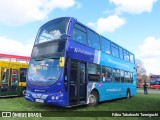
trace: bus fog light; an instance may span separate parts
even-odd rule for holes
[[[53,95],[52,97],[53,101],[55,98]]]
[[[58,100],[58,96],[56,96],[55,99]]]

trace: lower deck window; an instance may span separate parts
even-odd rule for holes
[[[99,81],[100,79],[100,66],[96,64],[93,64],[89,63],[88,66],[88,80],[91,81]]]

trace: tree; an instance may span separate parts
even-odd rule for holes
[[[146,70],[144,66],[142,61],[137,59],[136,60],[136,68],[137,76],[146,75]]]
[[[143,82],[145,79],[148,83],[150,81],[148,76],[146,74],[146,70],[144,66],[142,61],[137,59],[136,60],[136,65],[137,79],[141,82]]]

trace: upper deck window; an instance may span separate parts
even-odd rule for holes
[[[119,57],[119,47],[115,44],[113,43],[111,44],[112,48],[112,55],[118,57]]]
[[[124,53],[124,59],[125,61],[129,61],[129,52],[125,50],[123,51]]]
[[[47,23],[40,28],[40,31],[38,36],[36,40],[36,44],[45,42],[55,40],[61,39],[61,36],[67,33],[67,28],[69,20],[68,18],[60,18],[53,20]]]
[[[101,48],[103,52],[110,54],[111,53],[110,48],[110,41],[102,37],[101,38]]]
[[[88,43],[90,47],[94,48],[99,50],[100,48],[99,39],[99,35],[89,30],[88,31]]]
[[[123,48],[119,47],[120,58],[123,59]]]
[[[86,44],[86,30],[83,26],[76,24],[75,23],[73,30],[72,36],[73,40],[74,40],[81,43]]]
[[[130,62],[133,63],[134,63],[134,56],[131,52],[130,54]]]

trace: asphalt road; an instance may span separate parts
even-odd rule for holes
[[[148,89],[148,94],[152,93],[156,94],[160,94],[160,89]],[[138,90],[137,88],[137,93],[144,93],[144,90]]]

